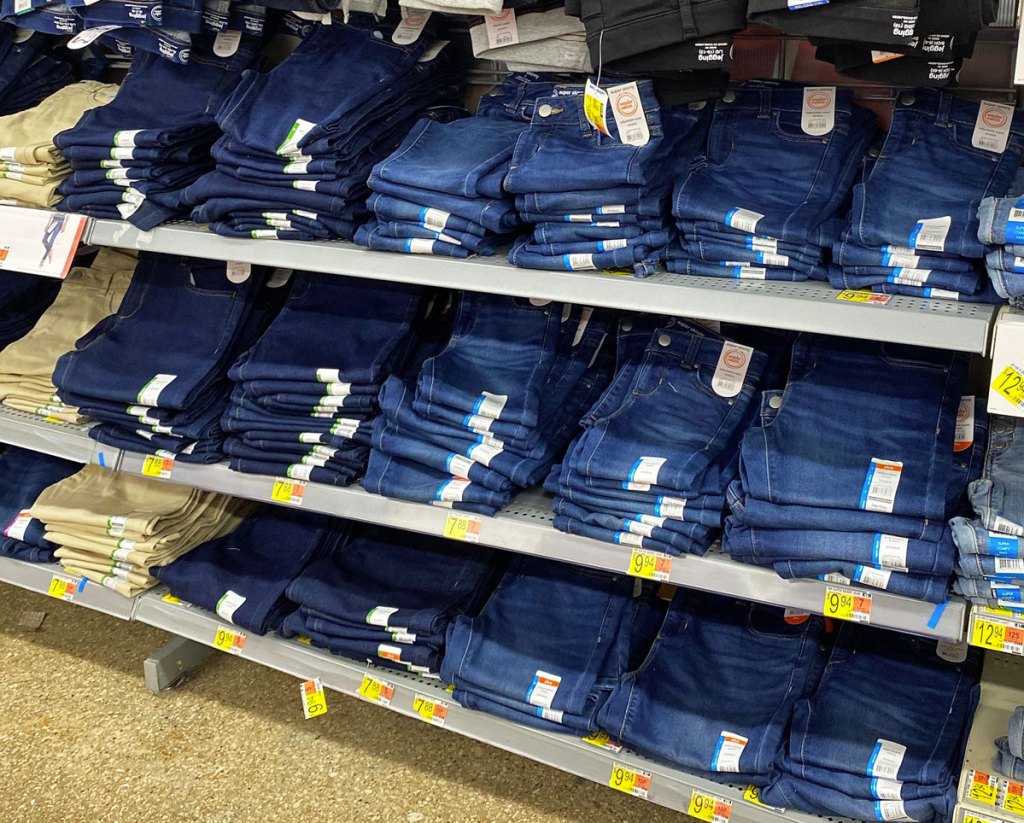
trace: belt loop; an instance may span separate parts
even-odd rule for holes
[[[699,36],[692,9],[692,5],[695,0],[678,0],[679,6],[680,21],[682,29],[683,40],[691,40]]]
[[[949,118],[954,98],[951,94],[944,92],[939,92],[939,97],[938,110],[936,118],[937,125],[945,127],[949,125]]]
[[[690,342],[686,353],[681,363],[682,367],[689,367],[696,361],[703,339],[701,335],[691,330],[687,329],[676,332],[686,334],[689,338]]]
[[[758,119],[766,119],[770,116],[772,99],[772,90],[766,87],[759,90],[760,102],[760,106],[758,114]]]

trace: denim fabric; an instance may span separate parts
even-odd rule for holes
[[[1024,564],[1016,558],[993,557],[977,553],[964,552],[956,563],[959,576],[977,578],[984,577],[1003,582],[1020,583],[1024,577]]]
[[[695,523],[685,523],[670,529],[660,527],[651,522],[641,520],[621,518],[601,513],[591,513],[556,497],[555,506],[556,514],[553,520],[554,527],[560,531],[610,543],[647,549],[674,555],[689,554],[704,555],[714,540],[716,534],[711,528]]]
[[[980,290],[972,294],[936,288],[899,284],[888,284],[872,286],[872,291],[887,294],[897,294],[914,297],[948,299],[971,303],[996,304],[1006,301],[995,291],[990,282],[985,282]]]
[[[1017,536],[989,530],[985,528],[980,520],[974,521],[958,516],[950,521],[953,538],[961,555],[977,555],[996,558],[1024,558],[1024,550]]]
[[[978,206],[985,197],[1006,195],[1024,153],[1024,114],[1015,113],[1010,124],[1007,148],[999,153],[972,145],[980,104],[932,89],[918,89],[899,96],[886,142],[866,181],[854,187],[850,237],[862,245],[874,247],[893,244],[928,252],[940,252],[974,258],[982,258],[987,250],[979,240]]]
[[[845,236],[835,246],[833,252],[834,261],[845,268],[851,266],[904,268],[956,272],[967,272],[975,269],[975,264],[961,257],[921,252],[906,246],[886,245],[879,247],[869,247],[858,245]]]
[[[785,621],[782,610],[706,594],[678,591],[644,664],[621,679],[598,715],[598,725],[617,740],[642,753],[684,769],[716,774],[716,780],[734,782],[736,771],[750,777],[750,782],[764,786],[774,764],[781,757],[795,701],[812,693],[826,661],[822,648],[823,622],[819,617],[805,617],[800,622]],[[707,688],[707,671],[729,672],[714,691]],[[728,739],[744,740],[737,758],[728,757]]]
[[[1024,706],[1018,706],[1011,715],[1008,727],[1007,750],[1015,757],[1020,758],[1024,758]]]
[[[996,752],[995,768],[1001,774],[1013,780],[1019,781],[1024,780],[1024,760],[1011,752],[1007,738],[1003,737],[995,740]]]
[[[45,526],[40,520],[22,517],[22,513],[27,512],[43,490],[78,472],[82,468],[79,464],[9,445],[0,456],[0,522],[3,526],[0,542],[0,555],[35,562],[53,562],[53,551],[58,547],[43,538]]]
[[[1018,434],[1024,427],[1017,419],[998,416],[993,418],[990,426],[988,446],[981,478],[971,484],[969,490],[972,505],[984,527],[992,531],[1015,535],[1024,535],[1024,470],[1021,463],[1021,457],[1024,452],[1024,438]]]

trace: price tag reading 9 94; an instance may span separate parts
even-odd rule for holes
[[[618,763],[614,763],[608,785],[614,789],[627,794],[647,799],[651,784],[652,777],[649,772],[631,769]]]
[[[639,550],[632,550],[628,571],[629,575],[652,580],[667,581],[671,578],[672,558],[666,555]]]
[[[727,823],[730,819],[733,806],[732,802],[720,797],[708,794],[695,789],[692,793],[688,813],[692,817],[710,823]]]
[[[823,606],[823,612],[825,616],[848,621],[870,623],[873,598],[871,593],[859,590],[845,589],[832,586],[827,586]]]

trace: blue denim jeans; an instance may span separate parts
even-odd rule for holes
[[[915,518],[938,519],[945,517],[956,417],[966,378],[966,360],[961,355],[904,346],[802,335],[795,344],[789,380],[785,393],[764,392],[760,423],[746,432],[741,450],[742,489],[750,497],[773,504],[807,506],[857,512],[881,512]],[[838,516],[828,528],[843,531],[882,531],[864,526],[859,517]],[[870,434],[850,441],[849,432],[855,428]],[[868,399],[880,394],[888,399],[884,405]],[[821,415],[826,407],[833,413]]]
[[[520,220],[513,203],[508,198],[469,198],[431,191],[425,188],[396,184],[383,180],[377,180],[374,185],[375,194],[381,194],[416,204],[422,209],[428,209],[441,214],[436,215],[438,220],[446,222],[453,216],[484,227],[493,232],[505,232],[520,226]]]
[[[974,263],[961,257],[923,252],[908,247],[888,244],[878,247],[869,247],[860,245],[845,236],[833,246],[833,261],[844,267],[860,266],[923,269],[936,271],[965,272],[974,270]]]
[[[1014,757],[1020,758],[1024,758],[1024,706],[1018,706],[1011,715],[1008,726],[1007,749]]]
[[[995,740],[996,752],[996,770],[1001,774],[1013,780],[1019,781],[1024,780],[1024,758],[1017,756],[1011,752],[1008,738],[1002,737]]]
[[[701,593],[678,590],[659,633],[643,664],[618,683],[597,717],[599,726],[615,739],[641,753],[686,770],[709,774],[724,782],[737,782],[736,773],[744,774],[746,782],[764,785],[776,762],[782,755],[794,703],[812,692],[825,665],[822,619],[812,615],[795,624],[784,619],[782,610]],[[731,671],[715,690],[707,689],[707,671]],[[731,741],[743,740],[738,752]]]
[[[985,557],[1018,559],[1024,557],[1024,550],[1018,536],[987,530],[979,519],[974,521],[960,516],[949,521],[953,537],[961,556],[961,561],[967,555],[980,555]]]
[[[427,208],[417,203],[384,194],[374,193],[368,201],[367,206],[381,221],[388,220],[415,224],[441,232],[450,233],[472,234],[482,238],[489,231],[486,227],[478,223],[435,209]]]
[[[979,238],[978,206],[985,197],[1005,195],[1012,183],[1024,149],[1024,114],[1015,113],[1010,124],[1007,147],[1001,154],[971,144],[979,114],[979,103],[931,89],[919,89],[900,95],[883,148],[866,181],[854,187],[850,237],[859,244],[876,247],[892,244],[932,253],[938,252],[975,258],[983,257],[986,250]]]
[[[981,477],[970,485],[969,493],[972,505],[982,525],[989,530],[1006,534],[1024,535],[1024,470],[1020,462],[1024,451],[1024,436],[1019,435],[1024,429],[1024,424],[1014,418],[998,416],[991,420],[988,447]]]
[[[0,540],[0,555],[35,562],[53,562],[53,551],[58,547],[44,539],[45,526],[41,521],[27,516],[28,511],[43,490],[78,472],[82,468],[79,464],[9,445],[0,457],[0,522],[2,526]]]
[[[657,520],[638,518],[621,518],[610,514],[588,511],[561,498],[556,498],[553,508],[555,513],[553,524],[557,530],[619,545],[640,547],[674,555],[687,554],[704,555],[715,539],[717,531],[697,523],[676,524],[670,529],[658,524]]]

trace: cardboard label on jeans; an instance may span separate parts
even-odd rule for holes
[[[1008,143],[1009,135],[1015,110],[1012,106],[983,100],[980,104],[972,139],[972,147],[1000,154],[1004,152]]]
[[[620,142],[628,145],[641,146],[647,145],[650,140],[650,132],[637,83],[633,82],[608,88],[609,102],[618,131]]]
[[[808,87],[804,89],[801,122],[801,128],[806,134],[814,136],[822,136],[833,131],[835,124],[835,106],[836,88],[832,86]]]
[[[717,394],[726,398],[736,397],[741,391],[754,349],[750,347],[731,342],[725,340],[712,380],[712,387]]]
[[[518,27],[514,9],[505,9],[497,15],[484,16],[489,47],[491,49],[518,44],[519,40]]]

